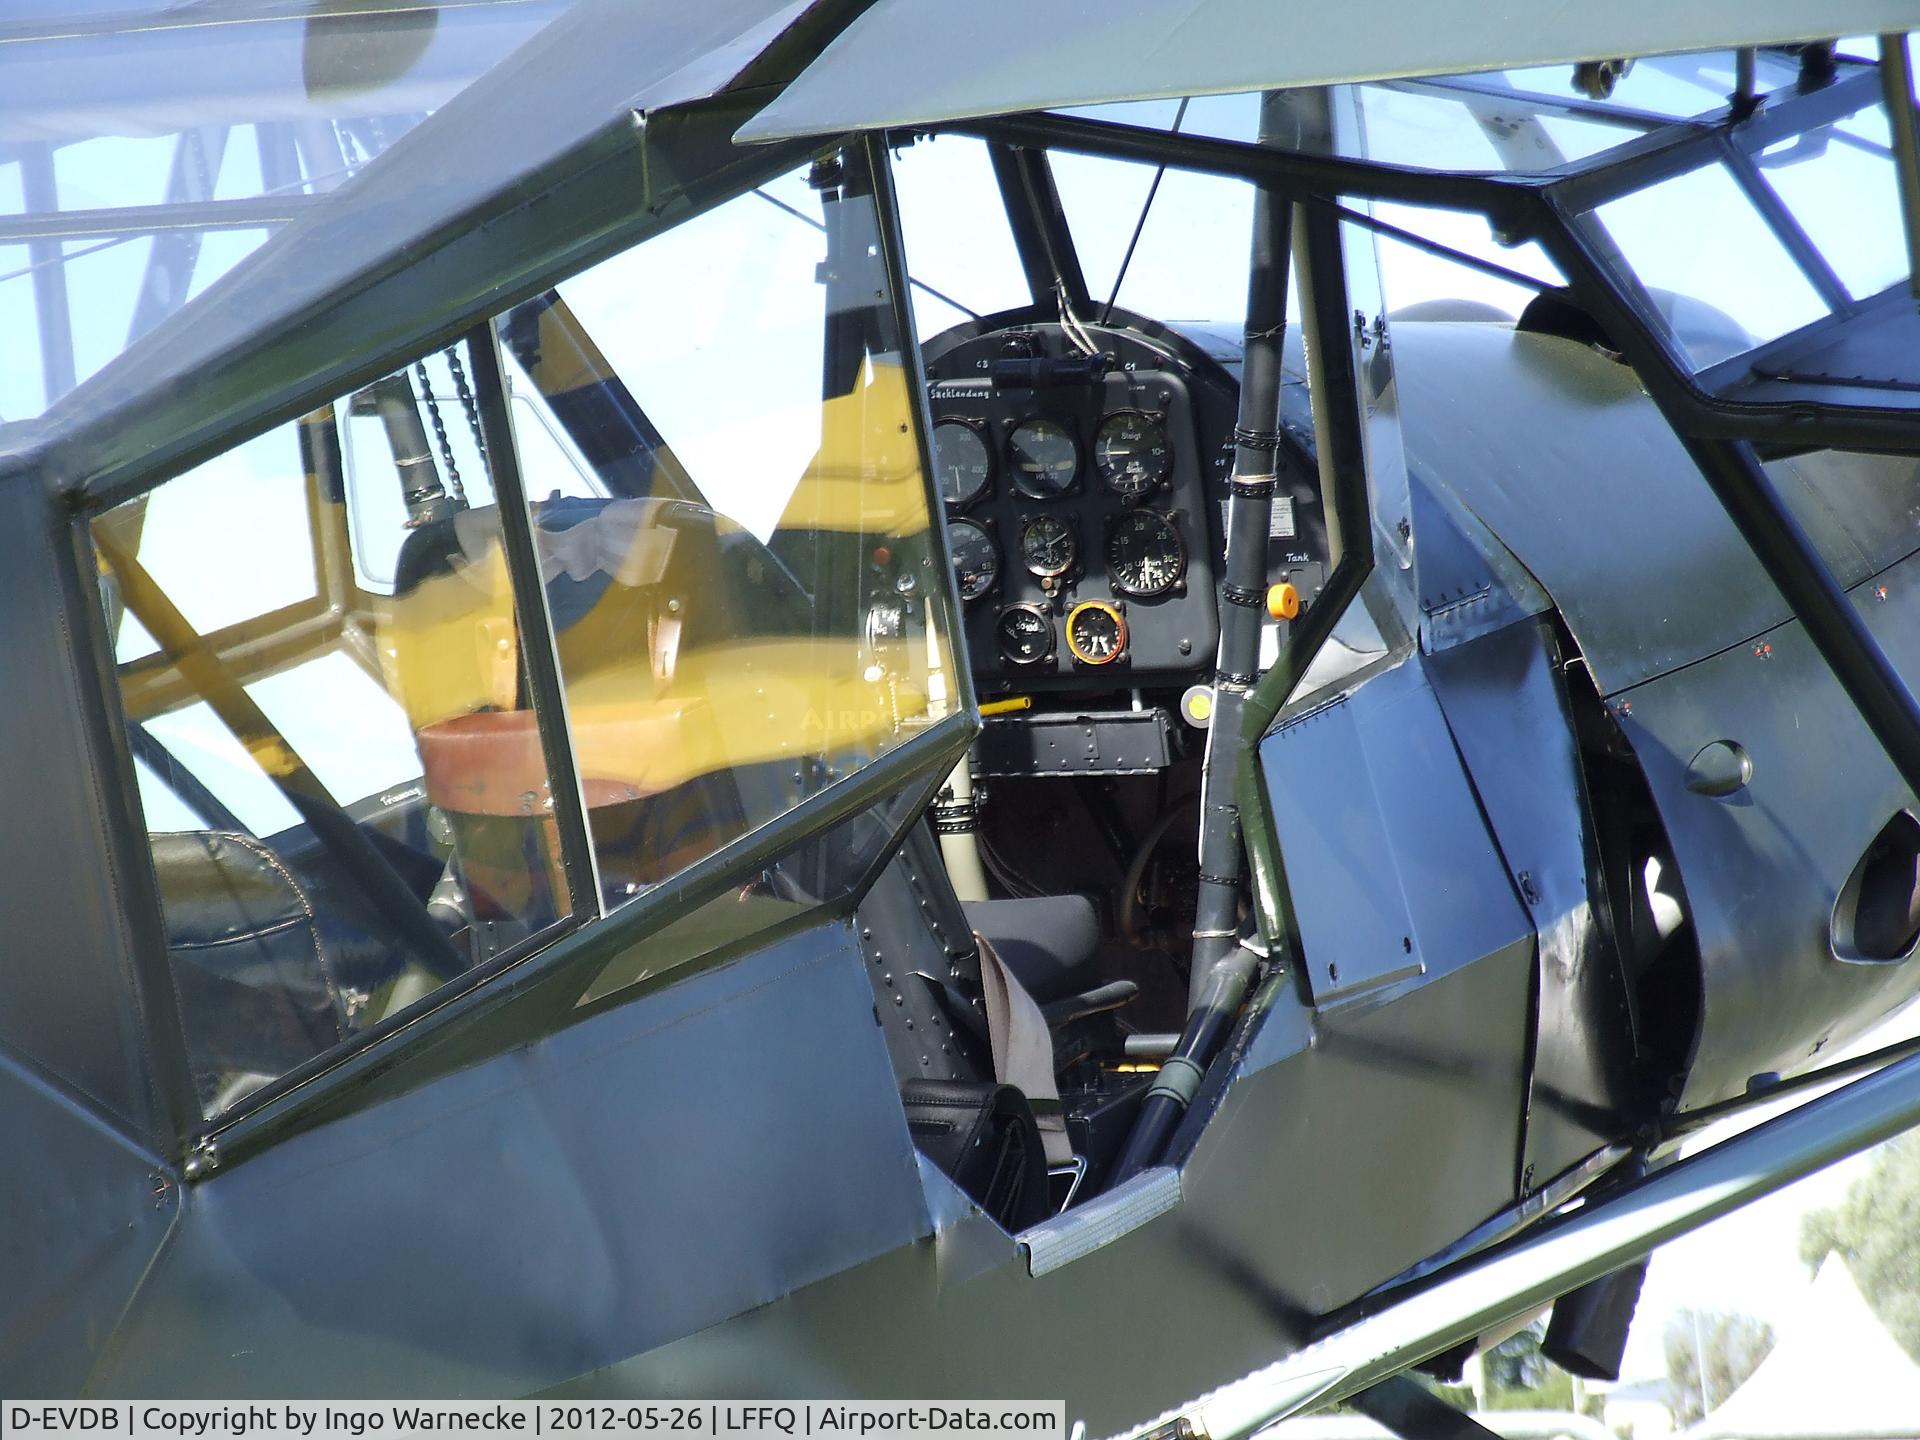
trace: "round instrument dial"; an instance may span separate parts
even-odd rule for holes
[[[1116,591],[1139,598],[1152,598],[1166,593],[1183,578],[1187,558],[1185,547],[1172,520],[1150,509],[1134,509],[1119,518],[1109,531],[1106,556],[1112,585]]]
[[[1070,431],[1055,421],[1038,418],[1024,421],[1008,437],[1008,456],[1015,487],[1030,498],[1046,500],[1056,499],[1068,492],[1077,479],[1080,462],[1079,446]]]
[[[998,653],[1008,664],[1024,666],[1041,663],[1054,652],[1054,630],[1051,618],[1038,605],[1018,604],[1003,609],[996,623],[995,636]]]
[[[1066,643],[1075,659],[1088,666],[1106,665],[1119,659],[1125,651],[1128,633],[1125,618],[1115,606],[1105,601],[1083,601],[1069,613],[1065,625]]]
[[[1165,427],[1154,417],[1138,412],[1121,412],[1108,416],[1097,430],[1094,445],[1094,464],[1104,483],[1115,493],[1128,496],[1142,495],[1164,483],[1172,468],[1172,446]]]
[[[959,419],[946,419],[935,423],[932,432],[933,462],[941,496],[947,504],[956,506],[970,503],[986,489],[992,478],[992,454],[987,442],[976,427]]]
[[[980,525],[970,520],[960,519],[949,522],[950,554],[962,600],[969,603],[979,599],[991,590],[999,576],[1000,558],[992,536]]]
[[[1027,570],[1038,578],[1051,578],[1065,574],[1076,562],[1079,552],[1077,535],[1068,523],[1053,515],[1041,515],[1029,520],[1024,527],[1021,536],[1021,554]]]

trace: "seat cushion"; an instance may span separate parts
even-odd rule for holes
[[[1042,1004],[1086,991],[1095,983],[1089,964],[1100,939],[1097,911],[1083,894],[964,902],[962,906],[973,929],[988,940],[1031,996]]]

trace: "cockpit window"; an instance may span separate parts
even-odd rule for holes
[[[158,0],[120,0],[112,5],[8,5],[7,143],[0,150],[0,221],[15,240],[0,249],[0,425],[39,415],[385,156],[393,146],[556,18],[565,4],[366,6],[186,5]]]
[[[464,347],[453,347],[237,448],[95,518],[92,529],[195,1084],[208,1115],[467,970],[546,932],[568,908],[545,766],[538,744],[515,746],[510,735],[527,705],[521,628],[497,530],[476,519],[495,506],[490,469],[473,436]],[[360,444],[350,473],[344,462],[365,419],[378,426],[382,442]]]
[[[1819,127],[1765,148],[1753,157],[1763,180],[1773,189],[1856,301],[1868,297],[1905,278],[1908,271],[1890,129],[1885,108],[1877,102],[1830,126]]]
[[[829,162],[740,197],[501,314],[477,366],[471,341],[442,349],[95,516],[92,525],[103,603],[198,1098],[209,1116],[488,962],[511,960],[648,892],[819,795],[966,702],[950,648],[945,583],[874,201],[860,174]],[[752,877],[583,982],[585,1004],[770,924],[845,897],[875,861],[888,822],[867,814],[803,840]],[[552,646],[565,696],[545,710],[529,657]],[[580,803],[557,802],[548,758],[567,746]],[[507,447],[527,498],[495,490]],[[513,535],[531,539],[532,562],[508,561]]]
[[[1030,294],[998,193],[985,141],[966,136],[947,134],[922,139],[900,151],[893,164],[906,250],[911,262],[911,296],[917,332],[923,337],[934,336],[961,322],[1027,304]]]
[[[1714,163],[1697,168],[1598,206],[1591,216],[1648,293],[1658,313],[1695,369],[1703,369],[1827,315],[1828,307],[1793,257],[1724,164]]]
[[[548,410],[563,419],[606,499],[551,498],[535,508],[549,551],[545,579],[605,903],[616,906],[797,805],[937,720],[953,680],[940,563],[912,421],[913,395],[881,261],[876,208],[853,176],[827,164],[766,185],[579,275],[499,321],[500,334]],[[528,493],[555,496],[572,472],[550,474],[528,455]]]
[[[1171,321],[1233,322],[1244,317],[1246,249],[1253,208],[1252,185],[1238,179],[1061,152],[1052,157],[1053,172],[1099,319],[1110,299],[1122,309]]]
[[[1736,88],[1736,57],[1732,51],[1711,51],[1679,55],[1644,57],[1629,64],[1606,94],[1588,100],[1597,109],[1669,119],[1685,119],[1722,109]],[[1504,82],[1516,91],[1559,102],[1581,93],[1573,66],[1549,66],[1506,71]],[[1802,74],[1797,58],[1782,49],[1762,49],[1755,53],[1755,92],[1763,95],[1794,85]]]

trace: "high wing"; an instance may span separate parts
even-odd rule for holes
[[[58,143],[280,117],[290,120],[344,107],[375,115],[428,107],[433,113],[347,182],[314,194],[275,194],[241,217],[277,227],[272,240],[223,279],[216,294],[177,312],[64,398],[56,384],[44,419],[9,435],[16,449],[44,438],[98,491],[111,489],[121,464],[236,419],[218,397],[233,393],[220,379],[262,364],[291,373],[352,353],[328,346],[312,322],[338,325],[347,306],[394,314],[396,291],[419,283],[398,260],[443,252],[442,278],[459,268],[480,220],[498,225],[525,193],[553,186],[601,214],[597,220],[553,194],[541,225],[521,229],[524,257],[603,233],[609,199],[642,186],[663,225],[737,161],[764,167],[769,157],[730,153],[727,134],[752,105],[736,105],[717,120],[687,122],[688,109],[763,79],[769,64],[792,70],[845,13],[841,6],[797,0],[723,0],[693,8],[587,0],[560,13],[516,4],[481,8],[478,21],[448,24],[416,65],[368,87],[349,51],[340,85],[317,84],[314,18],[235,11],[226,23],[184,28],[185,40],[213,56],[204,85],[178,86],[167,75],[202,72],[178,68],[167,26],[129,34],[66,34],[60,27],[0,30],[0,48],[8,48],[40,89],[65,89],[67,102],[32,112],[0,100],[0,138],[25,139],[36,122]],[[137,72],[148,80],[114,100],[91,81],[96,63],[108,77]],[[360,17],[367,43],[392,43],[370,26],[383,15]],[[514,48],[486,47],[488,18]],[[55,233],[56,218],[36,217],[40,232]],[[468,270],[462,284],[494,284]],[[185,416],[175,406],[192,379]]]
[[[1358,82],[1725,47],[1787,44],[1839,35],[1909,30],[1920,10],[1911,0],[1854,0],[1811,8],[1792,0],[1684,5],[1638,0],[1610,7],[1602,24],[1587,7],[1567,3],[1519,8],[1456,0],[1380,0],[1364,5],[1275,4],[1268,0],[1065,0],[982,0],[959,9],[927,0],[879,0],[836,37],[807,69],[738,134],[743,141],[886,128],[1074,105]]]

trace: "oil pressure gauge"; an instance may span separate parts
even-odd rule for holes
[[[1065,626],[1066,642],[1073,657],[1083,665],[1098,666],[1109,664],[1119,659],[1125,651],[1128,633],[1125,617],[1116,606],[1104,601],[1093,600],[1080,603],[1068,615]]]

